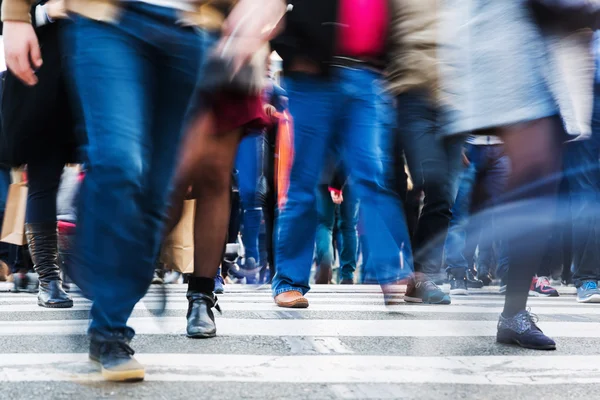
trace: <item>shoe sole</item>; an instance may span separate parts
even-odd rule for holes
[[[217,289],[213,292],[216,294],[224,294],[224,289]]]
[[[449,293],[450,293],[451,297],[452,295],[467,296],[468,294],[468,290],[464,289],[451,289]]]
[[[440,305],[447,305],[451,304],[451,301],[443,300],[440,302],[430,302],[432,301],[425,302],[420,298],[411,297],[409,296],[405,296],[403,300],[407,303],[421,304]]]
[[[559,297],[558,293],[554,294],[550,294],[540,293],[535,291],[531,291],[531,289],[528,294],[529,294],[529,297]]]
[[[578,298],[575,300],[579,303],[600,303],[600,295],[595,294],[585,299],[581,299],[581,300]]]
[[[119,382],[139,382],[145,379],[145,369],[138,370],[120,371],[110,371],[105,369],[101,364],[99,360],[95,358],[90,355],[89,360],[99,365],[101,369],[101,373],[103,377],[106,381]]]
[[[186,334],[187,337],[191,339],[205,339],[212,338],[216,337],[216,331],[213,332],[200,334]]]
[[[497,343],[507,345],[518,346],[525,349],[540,350],[556,350],[556,345],[537,346],[526,346],[517,340],[513,339],[508,340],[497,338]]]
[[[276,302],[277,307],[288,308],[308,308],[309,306],[308,300],[304,298],[302,298],[289,302]]]
[[[71,301],[60,303],[45,303],[41,301],[38,301],[38,305],[41,307],[48,308],[72,308],[74,305],[73,301]]]

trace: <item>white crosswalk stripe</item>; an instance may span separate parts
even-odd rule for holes
[[[563,384],[600,385],[600,305],[577,304],[570,289],[563,290],[560,298],[530,298],[531,311],[540,316],[542,329],[558,341],[559,350],[552,353],[539,353],[495,345],[497,316],[502,310],[503,296],[489,291],[466,297],[456,297],[450,306],[404,304],[385,308],[381,293],[374,286],[338,287],[317,287],[307,296],[310,302],[309,309],[283,309],[275,306],[268,287],[228,287],[229,293],[218,297],[224,315],[217,315],[218,338],[196,342],[185,337],[187,303],[184,285],[168,286],[165,312],[157,316],[148,311],[161,310],[163,295],[154,287],[137,306],[130,321],[138,336],[131,345],[139,352],[135,357],[147,367],[147,383],[126,387],[104,383],[118,394],[130,393],[133,398],[148,398],[144,387],[158,381],[165,385],[201,383],[205,385],[226,381],[230,388],[243,387],[248,397],[281,398],[287,395],[277,384],[298,384],[315,398],[394,398],[396,392],[401,399],[405,384],[417,385],[422,399],[436,397],[427,390],[450,386],[465,388],[465,399],[482,387],[513,387],[525,399],[531,386],[543,390]],[[98,387],[86,383],[101,381],[97,367],[88,362],[85,332],[89,323],[87,316],[91,303],[75,293],[75,306],[68,310],[40,308],[33,294],[0,292],[0,387],[27,383],[33,389],[50,385],[53,397],[60,397],[66,385],[81,398],[101,396]],[[227,398],[226,392],[218,398]]]

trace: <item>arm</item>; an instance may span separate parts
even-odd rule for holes
[[[42,58],[38,40],[31,22],[31,17],[30,12],[33,2],[29,0],[4,0],[2,6],[3,35],[4,39],[6,64],[13,74],[26,84],[32,86],[38,82],[34,70],[42,66]]]
[[[223,32],[224,40],[221,47],[222,49],[226,46],[231,49],[235,62],[235,66],[234,70],[238,71],[242,64],[247,63],[258,50],[267,42],[278,34],[282,27],[282,19],[286,12],[288,1],[284,0],[240,0],[231,12],[223,25]],[[228,37],[236,37],[235,44],[229,43],[226,45]]]

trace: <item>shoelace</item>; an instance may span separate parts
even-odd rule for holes
[[[135,351],[126,343],[121,341],[115,341],[113,342],[106,342],[102,344],[101,351],[103,353],[111,353],[115,356],[119,358],[127,358],[134,355]]]
[[[417,283],[417,287],[424,286],[422,287],[426,290],[439,290],[439,287],[432,281],[426,281],[419,285]]]
[[[544,277],[541,277],[540,279],[539,277],[536,283],[536,286],[543,288],[546,288],[550,286],[550,282],[548,278]]]
[[[531,312],[531,308],[527,308],[526,313],[529,321],[532,325],[532,327],[539,331],[541,331],[541,329],[537,326],[537,322],[539,322],[539,317],[535,314]]]
[[[595,290],[598,288],[596,283],[591,281],[589,282],[585,282],[582,286],[583,289],[586,290]]]

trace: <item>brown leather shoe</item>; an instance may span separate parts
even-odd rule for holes
[[[8,279],[10,275],[10,269],[6,263],[2,261],[0,261],[0,281],[5,282],[3,281],[8,281]]]
[[[326,263],[319,265],[315,274],[315,284],[331,284],[332,278],[332,269],[331,265],[325,264]]]
[[[308,300],[303,296],[301,292],[294,290],[292,291],[288,291],[277,295],[274,299],[277,306],[287,308],[307,308],[309,305]]]

